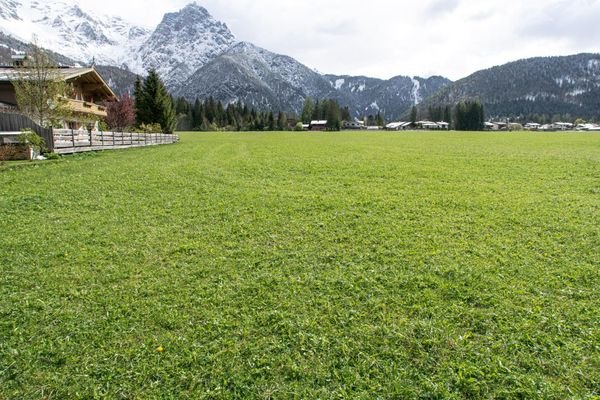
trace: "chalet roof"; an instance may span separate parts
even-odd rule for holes
[[[52,69],[52,74],[56,74],[57,77],[67,82],[79,81],[85,84],[96,85],[96,90],[108,98],[118,98],[112,90],[97,71],[93,68],[83,68],[69,67],[67,68],[58,68]],[[0,67],[0,82],[9,82],[28,75],[28,68],[20,67]]]

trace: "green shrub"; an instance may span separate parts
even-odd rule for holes
[[[139,128],[140,131],[144,133],[162,133],[163,129],[159,123],[152,123],[144,124],[142,123]]]
[[[45,142],[43,138],[31,130],[29,129],[23,129],[21,134],[19,135],[18,140],[19,144],[31,147],[37,153],[43,152],[46,148]]]
[[[111,129],[108,124],[107,124],[105,120],[100,120],[98,124],[98,127],[100,131],[105,132],[110,132],[111,130]]]

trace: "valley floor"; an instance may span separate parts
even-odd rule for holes
[[[188,398],[192,399],[267,398],[594,398],[599,394],[600,248],[600,135],[583,133],[408,133],[184,133],[176,145],[70,156],[58,161],[0,170],[0,398]]]

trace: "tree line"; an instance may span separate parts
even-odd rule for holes
[[[314,100],[310,97],[307,97],[304,102],[301,119],[304,124],[308,124],[312,121],[318,120],[327,121],[326,125],[326,129],[334,131],[338,131],[341,129],[343,121],[350,121],[351,119],[350,112],[348,107],[341,107],[337,101],[332,99]]]
[[[196,99],[193,103],[182,97],[173,100],[155,70],[150,70],[147,77],[136,81],[134,91],[134,99],[125,94],[119,101],[107,104],[107,114],[106,123],[110,129],[121,131],[125,129],[160,130],[165,133],[171,133],[175,130],[188,131],[216,131],[220,130],[235,131],[279,131],[297,129],[302,129],[302,122],[308,123],[312,120],[327,120],[327,130],[341,130],[342,120],[350,120],[350,114],[347,107],[341,108],[335,100],[326,99],[313,101],[309,97],[305,103],[301,120],[294,114],[281,111],[260,111],[238,102],[225,105],[211,97],[205,100]]]
[[[260,111],[238,102],[224,106],[222,102],[210,97],[205,100],[196,99],[193,103],[182,97],[175,100],[171,97],[157,73],[152,69],[143,81],[139,77],[135,84],[133,101],[127,94],[120,101],[107,105],[108,111],[107,123],[111,129],[122,130],[134,124],[139,128],[149,127],[155,130],[159,129],[165,133],[171,133],[175,130],[215,131],[219,130],[236,131],[276,131],[300,129],[302,123],[307,124],[316,120],[326,121],[326,129],[336,131],[341,129],[344,121],[352,121],[349,107],[341,107],[337,101],[332,99],[313,99],[309,97],[305,99],[300,117],[280,111]],[[448,106],[428,107],[427,116],[430,120],[449,122],[454,130],[483,131],[485,113],[483,105],[476,101],[463,101],[452,107]],[[379,112],[376,116],[370,115],[366,125],[385,126],[385,120]],[[417,122],[417,106],[410,111],[411,122]]]
[[[478,101],[462,101],[453,106],[449,105],[437,106],[430,106],[426,109],[420,109],[416,106],[412,107],[409,116],[410,122],[414,123],[420,118],[436,122],[443,121],[449,123],[451,129],[462,131],[480,131],[484,129],[485,117],[485,110],[483,105]]]
[[[176,98],[175,103],[175,109],[177,116],[177,129],[184,131],[216,131],[220,130],[235,131],[266,131],[287,130],[294,129],[295,116],[284,112],[260,111],[237,102],[224,106],[222,102],[210,97],[205,100],[196,99],[192,104],[184,98]]]
[[[119,131],[133,128],[171,133],[175,130],[202,130],[267,131],[298,129],[298,122],[307,124],[315,120],[325,120],[327,130],[340,130],[344,121],[353,121],[348,107],[341,107],[336,100],[306,98],[299,118],[293,113],[266,111],[258,111],[240,103],[224,105],[211,97],[205,100],[196,99],[192,104],[183,98],[173,99],[156,72],[151,69],[143,80],[138,77],[134,87],[134,99],[126,94],[119,101],[106,104],[108,115],[105,122],[108,128]],[[30,50],[32,69],[38,79],[17,79],[13,81],[20,110],[41,125],[50,125],[69,116],[70,110],[64,96],[70,89],[64,81],[55,77],[57,66],[45,51],[33,43]],[[447,121],[454,130],[483,130],[486,111],[479,101],[463,101],[453,106],[429,106],[426,110],[413,107],[408,116],[413,123],[417,121],[418,115],[433,121]],[[546,123],[562,121],[580,123],[586,121],[574,117],[569,113],[550,115],[534,113],[508,115],[512,121]],[[375,116],[370,114],[365,122],[367,126],[385,126],[384,118],[379,111]]]
[[[215,131],[219,130],[238,131],[277,131],[298,129],[297,122],[307,124],[316,120],[326,121],[326,129],[334,131],[340,130],[344,121],[352,121],[349,107],[341,107],[335,99],[313,99],[309,96],[305,100],[299,120],[294,114],[288,114],[282,111],[258,111],[238,102],[224,106],[222,102],[210,97],[205,100],[197,99],[192,103],[182,97],[173,100],[155,70],[151,70],[143,81],[138,78],[135,84],[133,104],[129,96],[124,96],[119,102],[108,105],[108,125],[114,129],[123,129],[135,119],[135,124],[139,127],[149,126],[157,127],[166,133],[172,133],[175,129],[180,130]],[[451,106],[429,107],[427,116],[434,121],[445,121],[450,123],[455,130],[483,130],[485,112],[482,104],[476,101],[464,101],[457,104],[452,112]],[[376,116],[369,115],[366,125],[385,126],[385,120],[379,112]],[[417,122],[417,108],[413,107],[410,117],[412,122]]]

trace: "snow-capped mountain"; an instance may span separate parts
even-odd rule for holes
[[[147,40],[151,33],[148,29],[132,24],[119,17],[99,15],[94,16],[83,10],[74,0],[54,1],[22,0],[0,0],[0,31],[24,42],[29,42],[35,37],[39,45],[46,48],[83,63],[91,63],[94,59],[96,63],[120,66],[128,66],[131,62],[131,54],[136,54],[139,47]]]
[[[420,78],[398,77],[386,81],[367,77],[339,77],[331,75],[322,75],[312,70],[290,57],[274,53],[246,42],[239,42],[200,69],[186,81],[185,85],[176,88],[174,94],[181,96],[193,101],[196,97],[203,98],[212,97],[227,104],[240,101],[257,108],[292,111],[300,114],[305,97],[317,99],[335,99],[343,106],[348,106],[351,114],[357,117],[380,112],[389,118],[396,118],[422,98],[427,97],[451,81],[437,76],[427,79]]]
[[[185,85],[178,86],[173,93],[193,101],[196,98],[205,98],[212,97],[227,104],[239,101],[256,108],[292,111],[298,112],[302,107],[305,97],[309,96],[317,98],[337,98],[339,94],[330,86],[324,77],[289,57],[273,53],[246,42],[239,42],[201,68],[187,80]]]
[[[597,114],[598,99],[600,95],[600,54],[585,54],[568,57],[528,59],[478,72],[453,84],[444,77],[421,78],[400,76],[387,80],[364,77],[321,75],[290,57],[274,53],[245,42],[238,42],[225,24],[214,19],[207,10],[194,2],[176,12],[168,13],[154,30],[129,23],[124,18],[94,14],[83,7],[80,0],[0,0],[0,63],[9,63],[11,54],[25,49],[33,34],[37,36],[38,44],[54,52],[55,59],[62,64],[88,64],[94,60],[118,93],[130,91],[137,74],[144,74],[150,67],[157,70],[173,94],[191,99],[212,97],[228,103],[238,101],[260,108],[299,112],[305,97],[335,99],[358,117],[379,112],[389,119],[401,117],[416,103],[425,114],[429,107],[452,104],[465,99],[482,100],[489,114],[501,116],[560,113],[584,116]]]
[[[146,42],[141,47],[137,53],[131,69],[139,73],[149,69],[155,69],[170,88],[182,84],[197,70],[224,52],[235,43],[235,38],[226,25],[213,18],[206,9],[192,2],[180,11],[166,14],[161,22]]]
[[[182,83],[199,68],[229,48],[235,42],[235,38],[225,24],[214,19],[206,9],[193,2],[177,12],[166,14],[160,24],[153,30],[130,23],[117,16],[96,15],[81,8],[76,0],[43,1],[33,0],[0,0],[0,32],[24,42],[29,42],[35,37],[40,46],[52,50],[83,64],[89,64],[94,60],[96,64],[122,67],[138,74],[143,74],[149,69],[156,69],[169,87]]]
[[[26,42],[32,39],[26,35],[36,34],[40,45],[84,64],[95,60],[118,93],[130,91],[135,78],[134,74],[114,68],[121,67],[136,74],[143,74],[150,69],[156,70],[174,95],[180,95],[192,100],[211,96],[226,103],[240,101],[258,108],[268,108],[299,112],[306,97],[318,99],[331,98],[348,107],[356,116],[381,111],[390,117],[398,115],[407,107],[430,94],[419,87],[421,80],[402,77],[388,81],[366,78],[338,77],[321,75],[290,57],[274,53],[245,42],[238,42],[225,24],[213,18],[207,10],[196,3],[191,3],[179,11],[166,14],[160,23],[153,31],[127,22],[119,17],[99,16],[85,10],[74,0],[60,0],[49,2],[37,0],[0,0],[0,12],[1,32]],[[15,46],[15,41],[3,40],[15,50],[22,51],[23,46]],[[350,81],[363,81],[354,89],[350,89]]]

